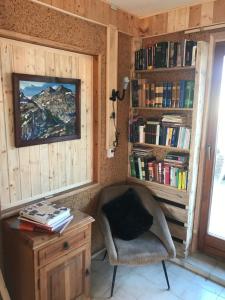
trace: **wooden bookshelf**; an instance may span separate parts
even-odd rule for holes
[[[188,112],[192,112],[193,110],[193,108],[175,108],[167,107],[169,108],[163,107],[131,107],[132,110],[143,110],[158,111],[169,111],[176,112],[174,111]]]
[[[160,145],[153,144],[143,143],[135,143],[135,145],[140,145],[149,146],[151,148],[157,148],[166,150],[170,151],[179,152],[187,153],[191,152],[187,149],[183,149],[175,147]]]
[[[157,119],[161,116],[163,111],[186,114],[190,122],[191,136],[190,150],[167,146],[151,144],[141,144],[154,149],[154,154],[160,161],[168,151],[180,153],[189,153],[188,178],[187,190],[181,190],[172,186],[158,183],[153,181],[141,180],[135,177],[130,177],[130,165],[128,165],[128,177],[127,181],[131,183],[144,184],[156,196],[167,219],[169,228],[171,232],[177,252],[178,257],[185,257],[188,255],[192,237],[193,220],[198,173],[198,162],[200,147],[202,121],[204,105],[204,96],[206,80],[208,47],[208,43],[200,41],[197,45],[197,53],[196,66],[186,67],[162,68],[147,70],[132,70],[130,75],[137,75],[138,79],[150,78],[151,73],[151,81],[166,81],[171,82],[181,80],[187,80],[194,79],[195,83],[193,108],[136,107],[130,107],[130,117],[132,118],[135,113],[143,112],[145,118],[150,117]],[[128,142],[128,152],[130,156],[132,148],[132,144]],[[135,42],[133,48],[133,53],[138,49],[135,45],[141,45]],[[137,145],[141,143],[133,143]]]
[[[184,67],[180,67],[166,68],[157,68],[149,70],[136,70],[133,72],[138,73],[146,73],[163,72],[167,72],[182,71],[182,72],[189,71],[195,71],[195,66],[188,66]]]
[[[156,197],[165,198],[165,194],[167,199],[168,200],[187,206],[188,204],[188,194],[187,190],[180,190],[174,187],[167,185],[162,184],[157,182],[138,179],[139,178],[129,176],[128,179],[133,182],[136,183],[141,183],[150,188]]]

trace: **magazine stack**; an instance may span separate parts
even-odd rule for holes
[[[45,201],[42,201],[35,204],[30,205],[24,208],[19,212],[19,216],[15,222],[12,226],[12,228],[20,230],[40,232],[51,233],[56,233],[54,232],[62,233],[72,220],[74,216],[71,213],[69,208],[61,206]]]

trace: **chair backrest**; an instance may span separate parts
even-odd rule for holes
[[[153,233],[161,240],[168,251],[170,257],[175,257],[176,252],[166,220],[164,215],[158,202],[154,198],[151,193],[152,192],[143,185],[129,184],[131,185],[125,184],[127,185],[123,185],[119,185],[109,186],[103,189],[100,195],[98,210],[98,219],[100,222],[104,232],[105,237],[108,233],[108,239],[111,243],[111,248],[113,248],[113,243],[109,233],[110,229],[109,224],[102,210],[102,206],[106,203],[110,201],[114,198],[126,192],[129,188],[133,188],[137,193],[143,205],[147,210],[153,217],[153,224],[149,230]],[[114,248],[114,257],[116,257],[116,251]]]
[[[154,217],[157,206],[157,210],[159,209],[159,205],[155,200],[150,191],[144,186],[133,184],[127,185],[129,184],[122,184],[124,185],[119,185],[109,186],[103,189],[100,196],[99,209],[100,210],[102,206],[106,203],[110,202],[113,199],[121,195],[127,191],[130,188],[134,189],[137,193],[143,205],[153,216]]]

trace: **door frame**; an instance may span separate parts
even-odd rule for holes
[[[202,133],[200,150],[199,165],[199,173],[198,180],[196,197],[195,206],[194,220],[193,231],[193,236],[191,248],[191,252],[195,252],[198,250],[203,250],[204,246],[204,242],[205,236],[200,228],[201,220],[200,215],[201,217],[201,209],[207,201],[203,199],[204,193],[204,188],[203,183],[204,175],[206,170],[205,165],[205,161],[207,157],[207,141],[208,123],[210,111],[210,103],[212,76],[214,62],[214,58],[215,48],[216,44],[220,42],[225,42],[225,35],[224,31],[219,33],[214,33],[210,35],[209,51],[208,60],[208,68],[206,81],[209,85],[206,85],[204,111]],[[216,255],[220,256],[221,253],[216,251],[213,247],[207,251],[210,255]],[[204,217],[207,218],[209,213],[207,212]]]

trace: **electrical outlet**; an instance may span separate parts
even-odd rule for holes
[[[112,148],[108,149],[107,150],[107,157],[109,158],[113,158],[114,156],[114,149]]]

